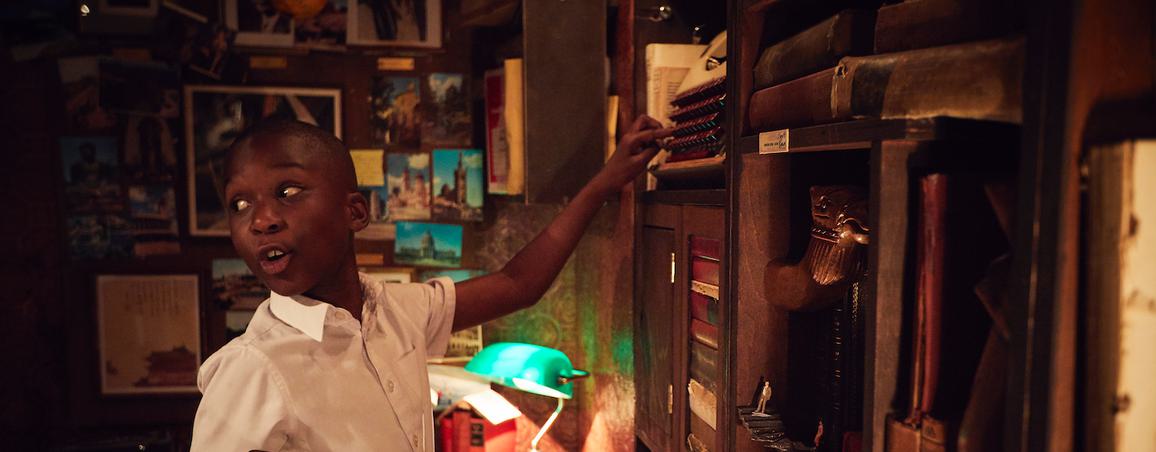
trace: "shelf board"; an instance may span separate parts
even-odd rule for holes
[[[703,205],[708,206],[725,206],[727,198],[727,191],[724,189],[706,189],[702,190],[658,190],[641,192],[641,200],[645,203],[672,204]]]
[[[984,140],[1018,140],[1019,126],[1014,124],[946,117],[910,119],[874,119],[850,121],[830,124],[787,129],[788,140],[786,153],[816,152],[846,150],[868,150],[874,140],[909,140],[914,141],[947,140],[969,141]],[[741,137],[738,144],[740,153],[759,153],[759,134]]]

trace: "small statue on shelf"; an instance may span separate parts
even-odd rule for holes
[[[760,416],[770,416],[766,412],[766,403],[771,398],[772,390],[769,381],[763,383],[764,384],[759,398],[757,407],[751,415]]]
[[[759,443],[771,450],[782,452],[791,452],[814,451],[815,447],[809,447],[798,441],[794,441],[788,438],[783,420],[773,404],[769,403],[772,393],[770,382],[761,378],[749,405],[738,407],[738,416],[751,435],[751,440]]]
[[[775,260],[767,264],[764,275],[764,284],[769,302],[784,309],[795,311],[810,311],[826,308],[843,296],[848,286],[862,278],[866,268],[866,247],[869,242],[870,229],[867,224],[867,198],[862,188],[854,186],[815,186],[810,188],[812,222],[810,240],[802,260],[798,262]]]

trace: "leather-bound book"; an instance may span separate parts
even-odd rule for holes
[[[938,46],[1005,36],[1023,27],[1023,8],[1020,1],[988,0],[907,0],[896,4],[882,6],[878,11],[874,31],[874,49],[876,53],[886,53]]]
[[[690,341],[689,360],[689,370],[690,378],[698,381],[711,392],[717,392],[718,366],[718,351],[702,344],[697,341]]]
[[[911,118],[941,116],[1019,123],[1022,119],[1022,78],[1024,62],[1024,40],[1019,38],[993,40],[863,57],[849,57],[842,59],[836,71],[835,83],[831,97],[834,118]]]
[[[832,88],[835,82],[835,68],[830,68],[782,84],[756,91],[751,98],[749,104],[748,122],[754,131],[762,131],[829,123],[837,120],[832,107]]]
[[[887,54],[843,58],[836,67],[755,92],[750,99],[748,121],[755,132],[820,124],[860,118],[913,118],[943,116],[1018,123],[1022,120],[1022,79],[1024,55],[1023,40],[1018,38],[986,41]]]
[[[754,85],[756,89],[767,88],[836,65],[843,56],[862,55],[871,53],[873,42],[874,22],[875,10],[845,10],[796,35],[779,42],[763,50],[754,70]]]

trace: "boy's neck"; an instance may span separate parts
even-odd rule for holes
[[[347,310],[352,316],[360,321],[364,302],[364,293],[360,278],[355,266],[351,266],[348,270],[343,269],[331,283],[319,285],[306,293],[309,297]]]

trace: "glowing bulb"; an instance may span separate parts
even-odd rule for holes
[[[89,15],[91,11],[88,5],[84,3],[80,3],[80,12],[82,17]]]

